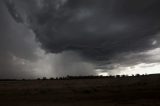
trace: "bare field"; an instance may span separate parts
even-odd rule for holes
[[[107,78],[85,79],[80,79],[60,80],[43,80],[9,81],[0,81],[0,106],[160,106],[160,75],[150,75],[148,76],[134,77],[112,78]]]

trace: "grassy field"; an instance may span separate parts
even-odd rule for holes
[[[160,106],[160,75],[150,75],[148,76],[134,77],[112,78],[106,78],[84,79],[79,79],[59,80],[36,80],[14,81],[0,81],[0,106]]]

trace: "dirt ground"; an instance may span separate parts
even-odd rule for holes
[[[53,80],[36,80],[16,81],[0,81],[0,106],[160,106],[160,75],[151,75],[149,76],[134,77],[114,78],[87,79]]]

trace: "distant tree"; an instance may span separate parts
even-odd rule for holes
[[[50,80],[54,80],[54,78],[50,78]]]
[[[109,75],[108,78],[115,78],[115,76],[111,75]]]
[[[47,78],[45,77],[43,77],[42,80],[47,80]]]
[[[121,75],[121,77],[126,77],[126,75]]]
[[[139,77],[140,75],[141,74],[136,74],[136,77]]]
[[[120,75],[116,75],[116,78],[120,78],[121,76]]]
[[[39,78],[37,78],[37,80],[42,80]]]

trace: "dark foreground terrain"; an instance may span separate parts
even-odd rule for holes
[[[147,76],[130,77],[116,78],[99,78],[85,79],[51,80],[36,80],[14,81],[0,81],[0,106],[160,106],[160,75],[151,75]]]

